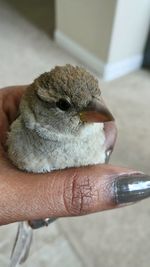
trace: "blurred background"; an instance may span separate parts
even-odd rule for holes
[[[67,63],[84,66],[92,72],[99,80],[103,96],[116,118],[119,132],[117,143],[110,163],[143,171],[150,174],[150,62],[150,36],[149,32],[150,22],[150,0],[41,0],[28,0],[24,1],[16,0],[0,0],[0,87],[18,84],[28,84],[41,73],[49,70],[56,65],[63,65]],[[36,231],[29,259],[23,266],[42,267],[71,267],[96,267],[100,266],[105,267],[126,266],[149,267],[150,259],[150,200],[146,200],[135,205],[115,210],[78,218],[67,218],[59,219],[48,228]],[[8,266],[11,248],[15,237],[17,224],[13,224],[0,227],[0,267]]]

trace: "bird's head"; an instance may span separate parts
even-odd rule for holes
[[[64,66],[58,66],[53,69],[49,72],[44,73],[34,81],[34,90],[36,95],[38,99],[38,106],[36,109],[36,117],[38,121],[42,126],[47,127],[49,123],[56,129],[62,132],[71,132],[75,131],[87,123],[102,122],[100,123],[114,120],[112,115],[103,102],[101,97],[101,93],[98,85],[98,81],[88,72],[84,69],[80,67],[75,67],[68,64]]]

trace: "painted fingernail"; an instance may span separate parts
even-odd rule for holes
[[[29,221],[29,223],[32,228],[33,229],[37,229],[42,227],[47,226],[51,223],[57,219],[54,218],[45,218],[47,219],[42,219]]]
[[[110,148],[109,150],[107,150],[105,155],[106,155],[105,161],[106,165],[109,161],[112,151]]]
[[[144,199],[150,197],[150,176],[148,175],[141,174],[139,173],[140,174],[124,175],[123,175],[117,178],[114,183],[115,198],[115,202],[118,204],[123,204],[127,203],[136,202]]]

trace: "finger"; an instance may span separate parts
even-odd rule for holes
[[[113,122],[108,122],[104,123],[104,128],[106,140],[105,144],[106,148],[106,151],[111,151],[112,153],[117,137],[117,129],[116,124],[113,120]]]
[[[56,171],[49,174],[30,174],[15,170],[11,171],[9,175],[5,175],[5,179],[0,184],[1,188],[3,185],[4,199],[0,203],[0,216],[2,224],[15,221],[39,219],[48,217],[77,216],[110,209],[120,207],[121,204],[125,205],[133,201],[133,203],[150,196],[150,177],[136,172],[121,168],[108,165],[98,165],[79,168],[72,168],[61,171]]]
[[[26,89],[28,85],[16,85],[14,86],[10,86],[2,88],[1,89],[0,94],[7,95],[8,93],[13,95],[17,98],[19,99],[22,95]]]
[[[20,100],[26,88],[26,86],[14,86],[16,87],[11,87],[5,88],[1,90],[2,98],[2,106],[3,110],[6,115],[8,119],[10,125],[14,120],[15,120],[18,114],[18,111]]]
[[[5,147],[6,140],[7,136],[7,133],[9,129],[9,126],[14,119],[16,118],[18,111],[20,100],[26,88],[26,86],[14,86],[10,87],[4,88],[0,90],[0,143]]]
[[[12,99],[9,95],[5,100],[3,104],[3,108],[4,112],[7,117],[9,124],[9,125],[16,119],[18,112],[18,107],[15,102],[14,99]]]
[[[6,142],[6,136],[7,138],[6,134],[9,128],[9,124],[8,119],[5,113],[1,112],[0,117],[0,144],[2,144],[4,146]]]

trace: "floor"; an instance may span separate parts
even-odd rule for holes
[[[149,267],[150,259],[150,244],[149,240],[150,236],[150,200],[146,200],[135,205],[124,208],[83,217],[59,219],[48,228],[35,231],[34,240],[29,259],[23,266],[26,267],[57,267],[61,265],[63,267],[96,267],[100,266],[105,267],[135,267]],[[33,24],[7,1],[0,1],[0,87],[16,84],[25,84],[29,83],[39,74],[50,69],[57,64],[62,65],[66,63],[79,64],[75,59],[62,50],[53,42],[49,38],[46,32],[38,28]],[[120,165],[150,173],[150,150],[149,146],[150,128],[150,110],[149,106],[150,100],[150,73],[144,70],[140,70],[126,76],[111,82],[107,83],[100,80],[100,84],[105,100],[115,116],[118,125],[119,133],[118,139],[114,153],[111,160],[111,164]],[[0,266],[4,267],[8,266],[9,258],[12,245],[16,232],[17,223],[0,227]]]

